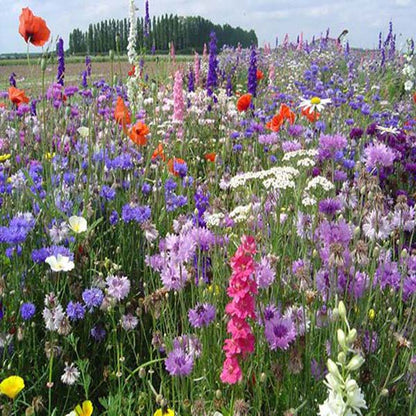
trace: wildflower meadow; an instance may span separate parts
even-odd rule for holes
[[[120,72],[113,52],[109,77],[97,80],[90,56],[76,81],[65,79],[66,52],[62,38],[52,39],[49,23],[29,8],[23,8],[14,34],[32,50],[44,52],[40,59],[28,57],[32,80],[23,87],[18,74],[10,74],[9,85],[0,95],[0,404],[3,415],[88,416],[92,415],[217,416],[271,415],[368,416],[416,416],[416,247],[414,238],[416,223],[416,102],[414,42],[410,38],[400,50],[391,22],[374,50],[356,49],[328,32],[311,39],[285,37],[275,46],[241,48],[219,45],[214,31],[206,41],[206,47],[185,59],[176,59],[174,44],[158,76],[148,74],[148,51],[137,45],[137,14],[134,0],[130,0],[127,56],[131,70]],[[47,82],[45,75],[51,69],[56,75],[54,83]]]

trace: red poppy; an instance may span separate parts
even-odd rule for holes
[[[43,46],[49,39],[50,35],[50,31],[46,24],[45,20],[40,17],[33,15],[32,11],[28,8],[23,8],[21,14],[19,18],[19,32],[24,39],[26,43],[30,42],[35,46]]]
[[[165,158],[163,146],[160,142],[155,150],[152,155],[152,160],[154,160],[159,157],[164,161],[165,161]]]
[[[129,131],[129,136],[132,141],[136,144],[140,146],[143,146],[147,144],[147,139],[146,135],[150,133],[150,131],[147,125],[146,124],[139,121],[134,126],[133,125]]]
[[[129,77],[134,76],[135,72],[135,65],[133,65],[131,69],[128,73],[128,75],[131,76]]]
[[[10,87],[9,88],[8,93],[10,101],[11,101],[18,106],[23,103],[28,103],[29,99],[25,94],[24,90],[21,90],[12,86]]]
[[[308,109],[302,109],[302,115],[306,117],[310,122],[315,122],[319,119],[320,115],[320,113],[315,111],[311,111],[308,107]]]
[[[175,170],[175,165],[180,164],[185,164],[186,166],[186,162],[183,159],[179,158],[171,158],[170,160],[169,158],[168,164],[167,162],[169,172],[175,175],[175,176],[179,176],[179,172]]]
[[[278,132],[283,124],[284,120],[283,116],[279,113],[274,116],[271,121],[269,121],[266,125],[267,128],[275,132]]]
[[[246,111],[249,107],[251,103],[252,95],[249,93],[243,95],[238,99],[237,104],[237,108],[239,112],[241,112]]]
[[[0,108],[5,108],[6,107],[5,103],[0,103]]]
[[[214,152],[206,154],[205,153],[204,157],[207,161],[214,162],[215,162],[216,157],[216,153]]]
[[[261,70],[257,69],[256,75],[257,81],[262,80],[264,78],[264,74]]]
[[[296,117],[295,113],[291,111],[289,107],[285,104],[281,104],[280,111],[280,113],[285,120],[289,120],[289,124],[290,122],[291,126],[294,122]]]
[[[413,98],[414,103],[416,104],[416,93],[414,93]]]
[[[122,98],[119,96],[117,100],[117,102],[114,113],[114,119],[125,128],[125,125],[131,123],[131,118],[127,108]]]

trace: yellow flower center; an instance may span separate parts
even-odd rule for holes
[[[321,100],[319,97],[313,97],[311,100],[311,104],[318,105],[316,104],[320,104]]]

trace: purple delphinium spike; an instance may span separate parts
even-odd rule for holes
[[[64,43],[62,38],[59,38],[59,39],[57,43],[57,52],[58,64],[57,81],[60,85],[64,85],[65,64],[65,63]]]
[[[193,92],[195,90],[194,79],[194,75],[192,69],[190,68],[188,75],[188,90],[189,92]]]
[[[144,35],[146,38],[149,37],[150,33],[151,24],[149,12],[149,4],[148,0],[146,0],[145,5],[145,11],[144,30]]]
[[[217,69],[218,65],[217,54],[217,40],[215,32],[211,32],[210,36],[209,53],[209,66],[207,78],[207,91],[209,96],[212,96],[214,90],[217,86],[218,78]]]
[[[16,75],[13,71],[10,75],[9,80],[10,86],[12,86],[16,88],[16,78],[15,80]]]
[[[251,47],[250,63],[248,71],[248,86],[247,91],[254,97],[256,96],[257,88],[257,62],[256,49],[254,45]]]

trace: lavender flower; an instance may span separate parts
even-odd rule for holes
[[[194,359],[192,355],[186,352],[181,348],[176,348],[169,352],[167,357],[165,361],[165,366],[170,375],[175,376],[186,376],[190,374],[193,368],[194,364]]]
[[[82,298],[87,307],[91,309],[91,310],[96,307],[100,307],[103,301],[104,297],[104,295],[101,289],[97,288],[93,288],[89,289],[86,289],[82,294]]]
[[[67,306],[66,311],[66,313],[69,319],[74,321],[83,319],[85,315],[85,308],[81,303],[77,302],[70,301]]]
[[[188,317],[191,325],[195,328],[200,328],[204,326],[208,326],[215,318],[216,314],[216,310],[214,306],[210,304],[206,303],[203,304],[199,303],[193,309],[188,310]]]
[[[277,317],[271,320],[265,321],[265,333],[266,339],[269,344],[271,350],[275,350],[278,348],[284,350],[286,350],[296,337],[296,330],[294,324],[290,318]]]
[[[115,276],[111,275],[107,277],[106,281],[108,294],[115,299],[119,301],[125,298],[129,293],[131,284],[129,279],[125,276]]]

